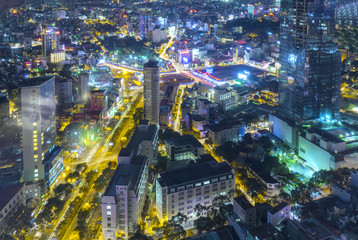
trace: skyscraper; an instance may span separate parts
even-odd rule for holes
[[[147,33],[152,31],[152,25],[151,14],[151,10],[146,8],[140,10],[140,34],[141,38],[143,38],[147,36]]]
[[[45,170],[43,161],[51,155],[55,149],[56,145],[56,121],[55,82],[55,77],[40,77],[38,78],[28,79],[23,84],[21,91],[22,128],[23,140],[23,166],[24,180],[25,182],[37,184],[45,179]],[[36,197],[40,197],[37,195],[33,196]]]
[[[279,112],[293,120],[302,121],[310,119],[323,118],[328,120],[339,116],[340,105],[339,103],[340,97],[341,65],[340,63],[341,55],[334,37],[335,18],[334,14],[335,6],[334,1],[330,0],[282,0],[282,13],[280,29],[280,62],[281,66],[280,75],[279,104]]]
[[[160,84],[159,69],[158,62],[150,60],[144,64],[144,113],[145,119],[149,121],[151,124],[159,124],[159,118],[160,96]]]
[[[87,101],[89,98],[90,91],[89,90],[89,74],[85,72],[83,73],[81,73],[80,77],[79,75],[80,83],[80,101],[84,102],[88,102]]]
[[[57,50],[59,50],[60,46],[59,36],[60,32],[56,29],[51,27],[52,28],[45,28],[42,33],[42,54],[44,57],[49,56],[50,56],[51,53]]]

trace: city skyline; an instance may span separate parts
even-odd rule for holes
[[[148,1],[136,0],[25,0],[0,4],[0,240],[77,240],[88,239],[111,240],[192,240],[197,239],[236,240],[310,240],[315,239],[336,240],[357,240],[358,158],[358,1],[298,0],[237,1],[233,0]]]

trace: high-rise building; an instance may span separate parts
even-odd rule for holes
[[[355,26],[358,22],[358,1],[356,0],[341,0],[336,2],[336,20],[338,25],[343,26],[349,25],[350,26]]]
[[[48,28],[43,29],[42,36],[42,55],[45,56],[43,57],[50,56],[51,53],[60,49],[60,45],[59,36],[60,32],[57,29],[50,27]]]
[[[147,33],[152,31],[152,27],[151,10],[149,9],[145,8],[140,10],[140,34],[141,38],[145,38],[147,34]]]
[[[7,93],[2,95],[0,92],[0,121],[4,118],[9,117],[10,110],[9,105],[9,100],[7,94]]]
[[[24,181],[26,182],[35,184],[45,180],[45,168],[43,162],[51,156],[55,150],[56,146],[56,121],[55,82],[55,77],[42,77],[29,79],[24,82],[21,91],[22,128],[23,142],[23,167]],[[34,193],[33,197],[39,197],[39,189],[35,189],[37,193],[33,192]]]
[[[310,119],[324,118],[328,120],[339,116],[340,103],[341,55],[334,37],[335,19],[334,13],[335,7],[334,1],[328,0],[283,0],[281,9],[282,13],[280,27],[280,60],[281,68],[280,72],[279,107],[280,112],[291,119],[297,121],[302,121]]]
[[[62,107],[66,107],[71,106],[72,102],[72,80],[70,79],[62,79],[56,82],[56,89],[57,99],[58,105]]]
[[[148,181],[148,162],[145,156],[134,155],[133,152],[128,156],[123,156],[119,155],[118,158],[129,158],[128,163],[119,163],[110,183],[103,195],[101,204],[102,210],[102,231],[103,239],[108,239],[113,240],[117,239],[117,236],[121,236],[124,239],[129,239],[129,235],[134,232],[137,224],[140,219],[145,200]]]
[[[92,92],[91,90],[90,106],[90,110],[92,111],[96,111],[100,112],[104,109],[105,109],[107,104],[105,103],[107,102],[106,100],[105,91],[103,90],[93,90]]]
[[[80,85],[80,100],[84,102],[86,102],[89,98],[89,92],[90,94],[89,87],[89,74],[87,73],[81,73],[80,77],[79,75]]]
[[[159,124],[160,101],[160,84],[159,69],[158,62],[151,60],[144,64],[144,113],[145,119],[149,121],[151,124]]]

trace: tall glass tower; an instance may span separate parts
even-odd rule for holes
[[[145,119],[149,121],[151,125],[152,124],[159,124],[159,120],[160,98],[160,72],[159,67],[157,62],[153,60],[149,60],[148,62],[144,64],[143,71],[144,75],[143,80],[144,78],[144,113]]]
[[[280,60],[281,68],[279,76],[280,77],[279,100],[279,112],[293,120],[298,121],[320,118],[330,119],[339,117],[340,103],[341,63],[341,54],[338,50],[337,40],[334,37],[335,17],[335,5],[333,0],[283,0],[281,8],[282,12],[280,30]]]

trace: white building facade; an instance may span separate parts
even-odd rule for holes
[[[30,183],[35,183],[45,180],[45,169],[42,161],[53,152],[56,146],[56,114],[55,87],[55,77],[41,77],[39,78],[29,79],[21,89],[22,128],[23,140],[23,165],[24,181]],[[37,187],[34,191],[34,197],[40,197],[39,189]]]
[[[195,205],[200,204],[204,206],[210,206],[215,196],[224,195],[235,189],[235,174],[232,168],[227,163],[219,163],[213,161],[199,164],[160,173],[156,181],[156,205],[157,215],[160,221],[164,221],[169,220],[180,212],[188,217],[188,221],[183,226],[188,229],[193,227],[194,221],[197,217],[194,211]]]

